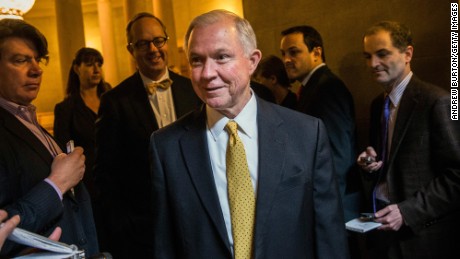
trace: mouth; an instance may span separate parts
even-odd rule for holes
[[[152,62],[157,63],[155,62],[159,62],[163,59],[163,55],[159,54],[152,54],[154,55],[149,55],[148,59]]]
[[[387,72],[384,70],[373,70],[373,74],[377,76],[383,74]]]
[[[39,88],[40,84],[41,83],[28,83],[24,85],[26,86],[25,87],[32,89]]]
[[[224,88],[223,86],[205,86],[204,89],[206,92],[206,93],[210,95],[217,94],[220,90]]]

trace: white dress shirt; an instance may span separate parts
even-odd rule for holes
[[[176,120],[176,116],[171,87],[167,89],[157,88],[156,93],[148,96],[152,108],[154,112],[155,117],[158,124],[159,128],[166,126]],[[157,83],[161,81],[169,78],[169,71],[166,69],[166,73],[157,81],[152,80],[144,75],[140,72],[141,77],[145,88],[148,83]]]

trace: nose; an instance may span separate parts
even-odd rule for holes
[[[282,60],[284,64],[287,64],[291,62],[291,59],[289,55],[285,54],[282,55]]]
[[[100,65],[96,64],[94,64],[93,67],[94,72],[99,72],[103,69],[102,68]]]
[[[40,63],[33,59],[32,60],[30,64],[29,73],[29,75],[32,77],[40,77],[42,75],[43,71],[41,67],[40,68]]]
[[[214,62],[210,59],[207,59],[203,65],[201,73],[202,77],[209,80],[216,76],[216,70]]]
[[[367,65],[372,68],[376,68],[379,64],[380,63],[378,58],[374,56],[370,56],[367,60]]]
[[[154,41],[150,41],[149,44],[149,50],[153,51],[157,51],[160,49],[158,48],[157,48],[153,42]]]

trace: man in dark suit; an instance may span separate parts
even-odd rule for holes
[[[206,105],[167,127],[152,134],[151,145],[152,176],[153,180],[154,231],[153,246],[156,258],[340,258],[348,258],[345,232],[338,189],[335,179],[326,130],[320,120],[265,101],[255,95],[250,88],[250,78],[262,55],[257,48],[255,35],[248,21],[228,11],[216,10],[199,16],[193,20],[187,31],[185,39],[186,52],[191,68],[191,76],[194,90]],[[238,160],[238,169],[233,167],[231,151],[236,142],[239,146],[240,153],[247,157]],[[226,129],[235,126],[237,133],[227,134]],[[237,202],[232,198],[244,192],[244,196]],[[246,228],[239,228],[241,224],[246,224]]]
[[[332,73],[325,63],[325,54],[321,35],[312,26],[295,26],[282,31],[282,37],[280,46],[282,58],[287,72],[290,79],[299,81],[302,85],[298,93],[297,110],[304,113],[321,119],[324,123],[328,133],[334,161],[334,165],[338,178],[338,182],[342,199],[345,219],[347,221],[358,216],[360,207],[359,176],[354,168],[356,155],[355,144],[355,116],[353,98],[341,79]]]
[[[396,22],[380,22],[367,30],[364,37],[364,55],[376,81],[383,86],[384,92],[373,101],[371,108],[371,146],[358,156],[358,162],[363,169],[370,188],[367,192],[370,210],[374,210],[377,222],[384,224],[368,238],[371,243],[370,258],[460,258],[460,251],[457,246],[460,242],[460,225],[459,221],[460,211],[460,124],[456,121],[450,120],[450,98],[448,93],[440,88],[420,80],[411,71],[410,63],[413,56],[412,36],[408,28]],[[389,118],[388,125],[384,119],[384,110]],[[384,99],[388,101],[388,108],[384,109]],[[388,134],[383,134],[385,126]]]
[[[38,124],[34,107],[31,103],[38,95],[43,71],[40,65],[46,63],[48,58],[47,42],[44,36],[34,27],[21,20],[4,19],[0,21],[0,191],[0,207],[5,209],[10,216],[19,215],[21,220],[18,226],[41,235],[47,235],[58,226],[62,229],[61,241],[70,244],[74,244],[85,251],[88,257],[98,252],[98,245],[91,207],[90,198],[84,185],[80,182],[83,177],[85,168],[84,163],[85,159],[82,148],[78,147],[70,154],[66,155],[51,136]],[[0,254],[10,256],[16,255],[23,248],[11,242],[6,242]]]
[[[109,247],[103,249],[112,253],[115,258],[152,258],[152,249],[150,242],[152,236],[151,203],[151,183],[149,170],[148,151],[149,138],[152,132],[167,125],[196,107],[200,102],[193,90],[190,80],[167,69],[168,47],[167,43],[168,37],[163,23],[156,17],[148,13],[139,13],[127,25],[128,50],[136,61],[138,71],[102,96],[96,126],[96,164],[95,169],[96,183],[101,193],[101,202],[106,215],[106,233]],[[165,89],[158,86],[153,89],[148,87],[165,80],[171,86]]]

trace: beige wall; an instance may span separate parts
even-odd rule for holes
[[[405,23],[412,29],[415,45],[414,58],[412,62],[412,68],[415,74],[426,81],[432,82],[446,88],[449,88],[450,48],[450,1],[446,0],[435,1],[425,0],[378,1],[358,0],[324,0],[320,1],[306,0],[272,0],[268,1],[246,0],[243,5],[246,18],[251,22],[258,38],[259,46],[264,55],[274,54],[279,56],[280,31],[292,26],[307,24],[313,26],[322,34],[328,66],[340,77],[344,80],[353,95],[355,102],[360,149],[367,144],[368,132],[369,107],[371,100],[382,90],[371,79],[365,65],[362,53],[362,35],[366,28],[379,20],[395,20]],[[267,2],[270,2],[270,8],[267,8]]]

